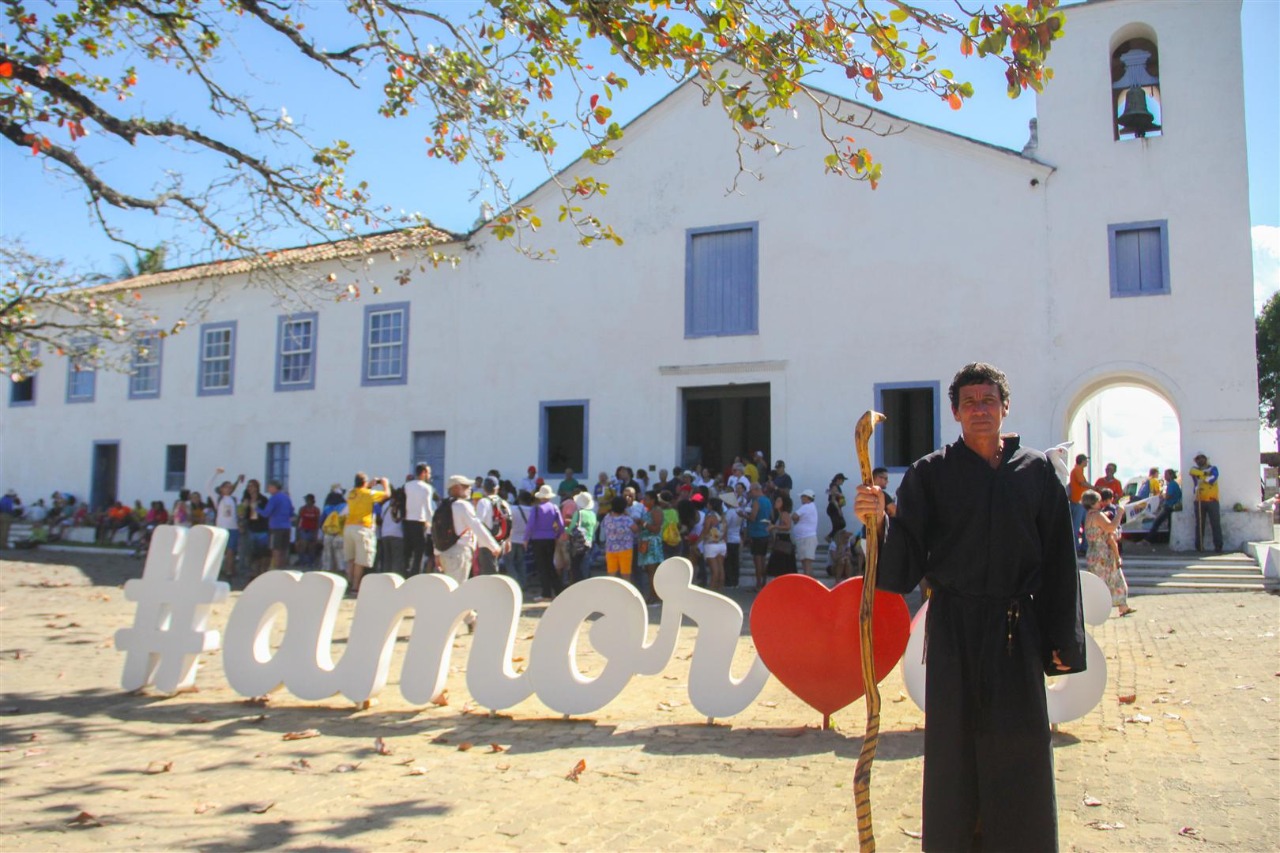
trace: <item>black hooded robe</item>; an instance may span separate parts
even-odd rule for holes
[[[906,594],[925,577],[932,589],[926,626],[926,718],[923,799],[923,849],[940,851],[969,850],[1036,851],[1057,849],[1056,799],[1044,676],[1064,674],[1051,661],[1056,650],[1069,673],[1085,671],[1085,635],[1076,558],[1067,495],[1045,455],[1019,446],[1018,436],[1005,436],[1002,463],[995,469],[960,440],[917,461],[905,474],[879,559],[878,588]]]

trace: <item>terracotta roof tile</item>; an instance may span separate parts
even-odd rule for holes
[[[356,257],[367,254],[424,248],[463,239],[448,232],[425,226],[371,234],[354,238],[283,249],[253,256],[193,265],[135,277],[97,286],[90,289],[100,291],[131,290],[283,267]]]

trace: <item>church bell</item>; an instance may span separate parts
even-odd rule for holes
[[[1117,124],[1125,131],[1133,133],[1138,137],[1143,137],[1152,130],[1159,130],[1159,126],[1155,122],[1154,116],[1148,106],[1146,93],[1140,85],[1133,85],[1125,90],[1123,110],[1117,120]]]

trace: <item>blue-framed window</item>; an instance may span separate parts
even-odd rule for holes
[[[282,315],[278,321],[278,328],[274,387],[276,391],[310,390],[315,388],[315,370],[318,329],[318,314],[313,312]]]
[[[539,460],[544,476],[549,479],[558,478],[569,468],[580,474],[587,471],[589,432],[589,400],[562,400],[558,401],[545,401],[540,403]]]
[[[941,443],[941,390],[939,381],[877,383],[874,387],[875,409],[886,416],[886,421],[878,428],[875,452],[875,466],[888,468],[892,472],[901,472],[917,460],[938,448]]]
[[[66,403],[94,402],[96,393],[96,370],[90,359],[84,355],[92,348],[92,341],[80,340],[73,343],[72,352],[68,354],[68,369],[66,391]]]
[[[198,368],[198,383],[197,392],[199,396],[232,394],[234,390],[235,358],[237,325],[235,321],[202,324],[200,336],[200,362]]]
[[[129,399],[147,399],[158,398],[160,394],[163,340],[157,331],[137,334],[134,344],[129,382]]]
[[[1108,225],[1108,236],[1110,267],[1110,292],[1112,297],[1144,296],[1170,293],[1170,286],[1167,220],[1150,221]]]
[[[279,481],[283,491],[288,492],[288,487],[290,456],[290,442],[269,442],[266,446],[266,478],[267,482],[274,480]]]
[[[758,333],[758,224],[753,222],[705,228],[689,229],[686,233],[685,307],[685,337],[753,335]]]
[[[10,388],[9,405],[12,407],[31,406],[35,404],[36,396],[36,377],[33,373],[18,380],[11,380]]]
[[[365,306],[364,319],[364,342],[362,364],[362,385],[369,386],[407,384],[409,321],[409,302]]]
[[[176,444],[166,446],[165,483],[165,491],[180,491],[185,488],[187,469],[187,444]]]
[[[19,379],[14,379],[10,376],[9,407],[34,406],[36,399],[36,375],[34,372]],[[38,357],[39,353],[39,343],[28,344],[33,358]]]

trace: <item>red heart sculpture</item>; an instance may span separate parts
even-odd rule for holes
[[[770,581],[757,597],[750,612],[751,632],[758,654],[771,673],[799,698],[826,716],[832,714],[863,696],[865,691],[860,662],[859,613],[863,584],[862,577],[849,578],[830,589],[807,575],[789,574]],[[910,633],[910,616],[903,596],[877,590],[873,609],[874,669],[879,684],[904,654]]]

